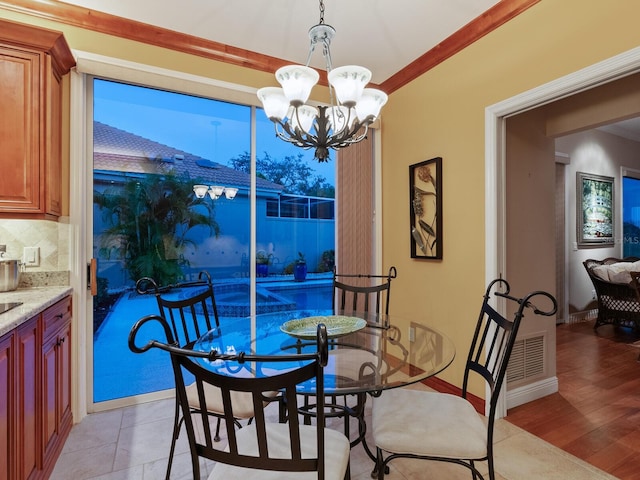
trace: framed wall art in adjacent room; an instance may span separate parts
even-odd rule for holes
[[[442,231],[442,157],[438,157],[409,166],[410,197],[410,233],[411,257],[419,259],[442,259],[443,254]]]
[[[609,246],[614,243],[615,234],[614,229],[614,206],[615,202],[614,191],[614,178],[610,177],[581,172],[577,172],[576,190],[577,194],[577,242],[579,246]]]

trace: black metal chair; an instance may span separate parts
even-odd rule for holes
[[[391,280],[397,277],[397,270],[393,265],[386,275],[358,274],[339,274],[334,266],[333,273],[333,284],[332,309],[334,313],[347,314],[351,313],[368,314],[367,321],[378,323],[381,319],[381,315],[388,315],[389,311]],[[363,441],[366,431],[366,425],[364,421],[364,411],[366,400],[366,393],[345,395],[328,395],[325,401],[325,416],[329,418],[343,418],[345,435],[351,440],[350,418],[358,419],[358,436],[351,442],[352,446]],[[304,403],[299,410],[307,422],[316,415],[317,403],[312,395],[305,395]],[[377,356],[371,352],[372,365],[377,364]],[[373,455],[365,444],[365,449],[373,459]],[[362,350],[361,354],[366,355],[368,351]],[[344,370],[341,375],[349,375]],[[353,397],[355,401],[349,402]],[[352,374],[357,375],[358,371]]]
[[[180,347],[190,344],[215,327],[220,327],[219,319],[211,277],[208,272],[204,271],[199,274],[197,281],[164,286],[159,286],[153,279],[146,277],[139,279],[135,285],[139,294],[155,294],[160,314],[171,328],[172,336]],[[218,441],[221,424],[224,414],[220,392],[213,388],[207,388],[208,404],[207,413],[212,416],[217,417],[217,422],[214,440]],[[253,414],[253,406],[248,395],[235,395],[234,399],[236,404],[236,416],[232,423],[241,428],[240,419],[251,421]],[[177,439],[179,438],[183,418],[180,414],[180,406],[176,396],[174,428],[170,450],[166,475],[169,480]],[[191,401],[192,408],[197,411],[200,406],[197,401],[196,384],[187,386],[188,397]]]
[[[386,275],[352,274],[339,274],[334,266],[333,275],[333,285],[332,308],[335,313],[359,312],[366,313],[389,314],[391,280],[397,277],[396,267],[392,266]]]
[[[379,480],[383,479],[390,461],[400,457],[447,462],[461,465],[471,470],[473,478],[484,478],[476,468],[475,462],[487,461],[490,480],[495,480],[493,449],[493,433],[498,400],[512,350],[525,309],[531,309],[536,315],[551,316],[558,310],[555,298],[547,292],[534,291],[521,298],[511,297],[509,284],[504,279],[495,279],[487,287],[465,368],[461,396],[401,388],[384,391],[380,397],[374,398],[372,415],[373,431],[377,455],[376,469]],[[490,389],[488,418],[484,422],[466,397],[469,379],[471,372],[479,374],[486,382]],[[509,320],[495,310],[489,303],[504,302],[505,311],[515,310],[513,320]],[[541,310],[531,302],[535,299],[551,305]]]
[[[328,359],[328,344],[326,327],[319,324],[317,335],[317,351],[313,353],[267,356],[193,351],[192,343],[180,348],[172,337],[171,329],[163,316],[151,315],[142,318],[133,327],[129,336],[129,348],[139,354],[153,348],[159,348],[169,352],[174,372],[177,394],[182,411],[189,442],[194,479],[200,479],[200,457],[215,461],[209,479],[250,479],[270,480],[299,479],[336,480],[348,478],[350,445],[342,433],[325,428],[322,399],[316,426],[300,425],[296,404],[297,388],[300,383],[315,380],[319,398],[323,398],[323,371]],[[206,391],[213,388],[221,392],[228,444],[222,449],[212,438],[209,417],[206,413],[208,398]],[[234,428],[233,421],[237,416],[234,395],[251,395],[255,418],[252,423],[238,430]],[[167,343],[153,340],[140,347],[136,343],[136,337],[143,326],[151,321],[161,323],[167,338]],[[185,380],[186,371],[195,378],[198,407],[194,410]],[[270,402],[277,402],[287,423],[269,422],[270,417],[278,418],[278,408],[272,415],[264,409]],[[232,376],[243,369],[252,375]],[[263,393],[277,390],[280,396],[274,397]],[[280,397],[287,399],[280,403]]]

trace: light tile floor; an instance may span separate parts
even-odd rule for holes
[[[152,480],[164,478],[171,434],[174,409],[174,399],[168,399],[92,414],[74,426],[51,476],[51,480]],[[495,457],[497,480],[519,480],[530,479],[559,480],[598,480],[615,478],[576,458],[504,420],[497,420],[495,432]],[[385,478],[389,480],[446,479],[454,480],[461,479],[468,480],[472,477],[467,469],[454,465],[396,458],[391,464],[391,472]],[[191,464],[183,431],[177,446],[171,479],[191,479]],[[351,479],[356,480],[370,479],[370,473],[373,465],[361,446],[356,446],[351,453]],[[206,480],[210,465],[202,460],[202,478]],[[481,464],[480,471],[485,474],[486,464]]]

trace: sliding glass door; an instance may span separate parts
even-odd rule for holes
[[[169,359],[159,351],[136,355],[128,350],[127,337],[132,324],[144,315],[159,313],[153,292],[142,294],[136,290],[136,281],[146,276],[159,286],[172,286],[197,279],[203,270],[212,276],[221,323],[238,321],[250,314],[252,301],[258,313],[289,309],[331,308],[331,273],[335,251],[335,161],[318,165],[312,154],[274,138],[273,126],[258,107],[98,78],[91,79],[93,175],[92,195],[93,209],[93,235],[92,256],[97,259],[98,294],[93,298],[93,404],[104,403],[173,388]],[[255,282],[256,297],[251,298],[251,282]],[[163,337],[161,332],[149,332],[149,336]],[[251,227],[252,209],[255,213],[255,226]],[[171,294],[181,295],[180,289],[174,287]]]

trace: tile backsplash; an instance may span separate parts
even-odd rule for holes
[[[21,286],[34,286],[68,284],[70,265],[70,249],[71,227],[68,223],[43,220],[24,220],[0,219],[0,245],[6,245],[6,258],[23,260],[24,247],[39,247],[40,259],[40,266],[28,266],[24,268],[21,281]]]

